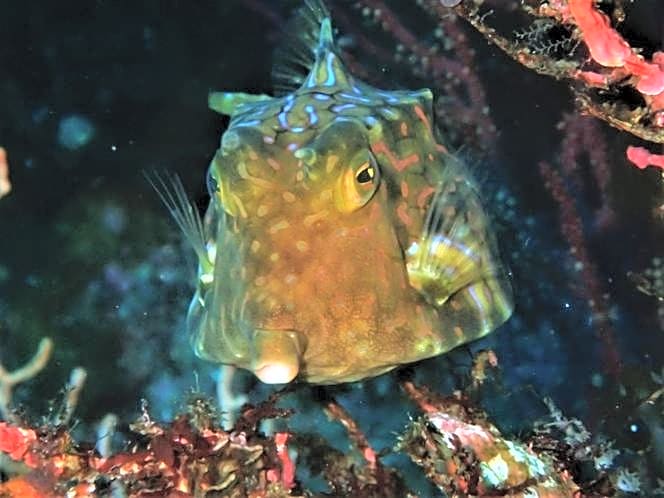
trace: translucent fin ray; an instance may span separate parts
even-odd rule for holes
[[[450,178],[440,185],[432,199],[424,222],[421,239],[409,249],[407,256],[409,277],[412,285],[419,290],[430,303],[440,306],[452,295],[465,287],[488,278],[501,271],[493,241],[487,226],[487,220],[473,184],[461,176],[457,176],[451,173]]]
[[[162,174],[156,171],[144,172],[145,177],[168,210],[183,234],[194,250],[202,267],[211,267],[206,248],[206,235],[202,219],[196,207],[188,198],[181,180],[178,175]]]

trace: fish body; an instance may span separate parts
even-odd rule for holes
[[[431,91],[384,91],[353,78],[344,66],[335,45],[327,12],[315,2],[308,3],[318,36],[310,45],[313,65],[294,90],[280,97],[234,93],[212,93],[209,106],[232,117],[207,174],[211,201],[203,223],[191,218],[188,230],[199,257],[198,284],[187,317],[194,351],[202,358],[251,370],[265,383],[284,383],[294,379],[323,384],[354,381],[378,375],[406,363],[431,357],[488,334],[508,318],[512,310],[511,289],[475,185],[463,165],[435,140]]]

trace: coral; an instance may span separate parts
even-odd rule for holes
[[[591,442],[591,435],[579,420],[565,418],[550,400],[544,400],[550,410],[549,420],[540,420],[526,438],[510,439],[489,421],[487,414],[473,405],[465,393],[457,392],[450,396],[441,396],[408,381],[403,383],[403,388],[426,414],[411,422],[397,444],[396,449],[407,453],[413,461],[422,467],[429,478],[448,496],[458,496],[571,497],[586,497],[613,496],[628,471],[619,467],[609,474],[606,469],[612,466],[616,454],[611,445],[598,445]],[[595,474],[580,470],[587,467],[586,462],[603,462],[604,466],[596,465]]]
[[[288,490],[293,486],[292,471],[284,444],[278,436],[273,440],[252,432],[225,432],[205,417],[196,419],[192,414],[180,416],[170,424],[162,425],[154,423],[146,412],[140,420],[132,426],[132,431],[144,441],[135,443],[130,451],[105,458],[96,453],[74,445],[67,430],[44,427],[35,430],[12,426],[1,427],[6,440],[12,443],[0,449],[8,452],[12,458],[23,461],[32,471],[0,485],[0,493],[12,497],[43,496],[103,496],[112,486],[123,490],[126,496],[166,496],[170,497],[205,496],[270,497],[289,496]]]
[[[653,166],[664,169],[664,155],[651,153],[648,149],[641,147],[629,146],[626,151],[627,157],[634,165],[640,169],[643,169],[649,166]]]
[[[145,407],[139,420],[131,425],[134,440],[129,451],[106,456],[75,443],[66,427],[50,425],[34,428],[4,423],[0,424],[0,450],[14,460],[20,461],[30,470],[0,485],[0,496],[12,498],[82,496],[103,496],[111,489],[121,490],[125,497],[170,497],[174,498],[226,496],[259,498],[264,497],[301,496],[300,487],[295,480],[295,464],[289,452],[290,432],[278,432],[269,437],[256,431],[260,421],[271,418],[288,416],[289,411],[274,407],[279,396],[274,396],[259,406],[246,405],[233,430],[225,431],[216,423],[218,415],[210,402],[203,397],[195,397],[189,401],[186,412],[170,423],[162,424],[153,421]],[[379,483],[357,477],[361,474],[349,461],[335,467],[339,472],[333,484],[336,489],[348,489],[348,476],[358,475],[350,479],[358,493],[351,496],[391,496],[389,489],[396,489],[389,481],[389,474]],[[373,473],[381,465],[373,459]]]
[[[348,454],[333,449],[320,436],[294,433],[285,429],[268,436],[258,430],[262,421],[290,417],[293,411],[276,406],[290,387],[257,405],[245,404],[234,426],[226,431],[219,424],[219,413],[211,401],[197,393],[191,394],[183,412],[169,422],[156,422],[144,402],[139,419],[130,425],[131,436],[124,450],[116,453],[76,442],[67,421],[61,417],[51,419],[39,426],[0,422],[0,452],[19,464],[18,470],[3,469],[12,477],[0,485],[0,495],[4,498],[50,497],[54,498],[118,496],[141,498],[178,498],[315,496],[298,479],[296,470],[306,464],[313,475],[322,474],[335,495],[359,497],[417,496],[406,487],[396,471],[382,461],[386,452],[376,452],[349,412],[333,399],[328,399],[324,406],[326,413],[345,427],[353,445]],[[618,467],[610,480],[606,472],[589,484],[576,468],[586,459],[604,463],[596,468],[602,472],[614,463],[611,445],[601,451],[592,445],[590,435],[580,421],[566,418],[549,400],[550,421],[537,424],[531,436],[521,441],[507,437],[489,421],[488,415],[472,403],[468,395],[460,391],[450,396],[440,395],[406,380],[401,387],[425,414],[410,422],[392,450],[397,453],[403,452],[424,469],[426,476],[442,491],[450,496],[486,497],[491,496],[589,497],[599,490],[610,497],[615,487],[629,492],[639,481],[639,476]],[[476,357],[472,390],[477,389],[476,379],[486,379],[482,364],[496,365],[497,359],[490,351]],[[112,431],[117,421],[110,419],[101,424],[102,431]]]
[[[518,32],[514,41],[500,34],[486,22],[486,16],[480,13],[481,2],[467,0],[449,10],[430,0],[442,13],[453,12],[464,19],[488,40],[520,64],[538,73],[571,82],[580,112],[594,116],[621,130],[647,141],[658,144],[664,143],[664,52],[654,51],[649,59],[640,54],[640,48],[632,47],[618,30],[618,26],[624,18],[621,2],[617,2],[613,18],[600,11],[594,0],[553,0],[540,2],[534,7],[530,1],[522,2],[522,10],[532,19],[533,27]],[[630,160],[642,168],[649,164],[660,167],[661,157],[652,153],[647,159],[636,156],[632,149]],[[573,46],[574,42],[583,44],[588,52],[586,57],[576,51],[564,51],[561,47]],[[636,107],[624,96],[628,88],[638,95],[639,103]],[[570,34],[558,38],[560,32]],[[558,31],[551,29],[552,24],[558,27]]]
[[[554,169],[547,163],[543,161],[540,165],[540,172],[551,195],[558,205],[562,233],[569,246],[569,250],[576,262],[575,269],[580,274],[581,284],[575,289],[585,300],[592,313],[592,320],[595,325],[596,333],[603,345],[604,370],[614,376],[618,375],[620,368],[620,358],[617,346],[615,342],[615,331],[612,324],[607,305],[607,299],[595,266],[590,257],[584,237],[583,221],[577,209],[575,200],[568,190],[560,172]]]
[[[569,1],[439,0],[329,1],[350,66],[377,86],[436,86],[436,117],[454,148],[489,159],[474,166],[499,233],[498,241],[513,270],[518,314],[500,332],[469,349],[492,348],[500,358],[500,371],[488,352],[473,361],[465,348],[415,368],[417,381],[445,394],[473,382],[466,394],[451,397],[473,411],[417,417],[420,432],[432,445],[446,428],[497,427],[499,438],[527,448],[561,474],[594,468],[594,478],[575,481],[581,495],[604,496],[639,482],[642,496],[664,496],[661,422],[662,382],[660,335],[664,313],[656,235],[664,215],[659,171],[624,168],[622,137],[592,115],[658,144],[660,113],[652,113],[652,97],[638,91],[639,75],[597,63],[575,19],[561,15]],[[2,141],[11,154],[11,179],[21,195],[0,200],[2,233],[16,235],[11,244],[0,244],[0,341],[6,369],[15,368],[45,333],[64,345],[41,378],[14,389],[7,419],[0,430],[0,477],[5,495],[26,496],[43,480],[50,487],[48,468],[31,469],[18,461],[34,446],[42,453],[59,433],[69,453],[132,463],[131,450],[150,453],[151,437],[126,429],[139,398],[145,397],[176,458],[191,458],[188,447],[171,439],[178,421],[196,433],[207,410],[174,407],[191,384],[211,394],[217,384],[220,408],[236,413],[247,400],[256,403],[267,391],[239,372],[229,376],[192,358],[182,321],[193,277],[161,211],[137,169],[146,168],[178,169],[199,207],[203,205],[202,169],[217,135],[203,109],[207,88],[220,80],[227,89],[249,84],[258,91],[269,91],[267,61],[289,10],[301,1],[244,0],[200,8],[186,3],[145,2],[132,8],[131,17],[116,3],[94,3],[69,18],[86,22],[63,23],[58,10],[24,3],[9,12],[5,33],[13,68],[3,82],[6,124]],[[326,493],[346,496],[406,496],[415,489],[423,496],[438,496],[408,457],[390,450],[410,411],[393,375],[370,382],[339,387],[324,397],[300,387],[279,399],[297,411],[287,420],[261,419],[238,430],[255,435],[270,466],[257,471],[262,483],[284,494]],[[68,409],[45,421],[16,415],[46,402],[74,361],[84,361],[89,375],[75,418]],[[631,21],[646,0],[630,3],[613,0],[585,4],[608,15],[597,26],[609,25],[650,65],[659,45],[644,37],[635,38]],[[56,145],[58,126],[79,94],[75,108],[92,119],[94,139],[74,151]],[[99,472],[97,479],[73,489],[72,494],[123,496],[122,479]],[[608,323],[615,334],[620,363],[620,375],[605,376],[610,343],[598,333]],[[629,408],[633,397],[619,395],[648,385],[627,375],[640,368],[657,383],[637,408]],[[494,27],[510,36],[493,36],[518,61],[512,64],[474,32]],[[652,151],[627,148],[635,165],[661,161]],[[239,419],[220,412],[224,431],[230,440]],[[572,87],[572,99],[563,85],[533,76],[533,71],[563,79]],[[156,475],[126,474],[147,491]],[[531,422],[548,408],[539,401],[545,395],[557,400],[539,424]],[[450,457],[474,472],[467,449]],[[549,183],[536,165],[543,159],[555,180]],[[564,107],[558,152],[555,125]],[[654,218],[649,217],[654,194],[659,198]],[[237,16],[253,16],[252,22],[237,23]],[[479,5],[471,24],[463,21]],[[58,478],[59,494],[69,483]],[[581,252],[566,237],[572,233]],[[538,8],[551,5],[551,16]],[[261,435],[270,424],[276,432]],[[554,199],[554,184],[563,192]],[[247,457],[241,444],[237,456]]]
[[[405,20],[383,0],[360,0],[354,5],[361,10],[363,16],[379,26],[382,31],[391,37],[396,44],[395,60],[406,62],[414,74],[418,76],[441,97],[437,101],[435,110],[439,125],[445,133],[446,139],[456,145],[461,137],[465,145],[472,145],[480,150],[489,151],[496,141],[497,131],[489,113],[485,90],[478,72],[474,49],[470,46],[468,37],[455,16],[438,16],[443,6],[433,2],[420,2],[421,6],[434,22],[433,32],[434,44],[424,41],[427,37],[420,31],[423,21],[416,28],[409,27]],[[358,35],[356,24],[344,22],[342,27],[352,36]],[[366,45],[366,39],[362,39],[362,45]],[[455,116],[452,121],[448,116]]]
[[[19,420],[11,411],[12,392],[15,386],[29,380],[38,374],[46,365],[51,355],[53,348],[53,341],[49,338],[43,338],[39,343],[37,351],[31,359],[24,365],[12,371],[7,371],[0,363],[0,416],[5,420],[15,422]]]

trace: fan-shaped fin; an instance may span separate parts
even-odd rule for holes
[[[152,173],[144,172],[144,176],[154,189],[182,232],[186,239],[192,246],[198,258],[201,269],[205,272],[210,272],[213,264],[209,256],[206,242],[207,238],[203,222],[197,209],[188,198],[181,180],[178,175],[167,175],[163,176],[154,170]]]
[[[455,293],[483,280],[503,275],[504,273],[491,232],[487,226],[488,221],[483,209],[474,185],[464,176],[452,173],[439,187],[433,197],[424,223],[422,237],[407,250],[407,267],[411,285],[419,290],[432,305],[441,306]]]

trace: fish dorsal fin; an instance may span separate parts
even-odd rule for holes
[[[280,45],[275,51],[272,73],[273,87],[275,95],[279,96],[291,93],[304,85],[306,81],[311,81],[314,72],[322,76],[320,68],[327,62],[329,67],[335,66],[329,81],[333,80],[336,73],[342,73],[337,81],[345,75],[345,70],[338,60],[338,52],[334,39],[331,24],[329,11],[322,0],[305,0],[305,4],[301,7],[287,24],[284,31],[284,39]]]

